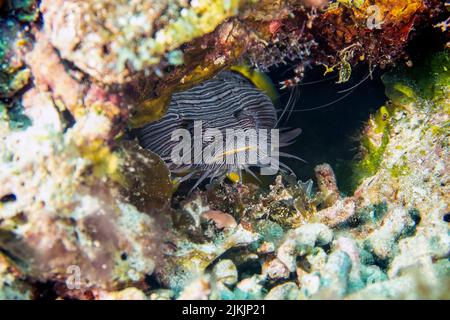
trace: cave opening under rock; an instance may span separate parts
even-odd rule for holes
[[[344,83],[338,83],[338,74],[335,72],[324,75],[325,68],[321,65],[306,68],[305,75],[300,84],[294,87],[282,89],[282,82],[294,76],[294,69],[300,61],[295,61],[285,65],[272,67],[267,74],[278,91],[278,100],[276,104],[279,118],[288,104],[290,98],[296,97],[295,103],[290,104],[291,112],[287,109],[278,124],[277,128],[300,128],[302,132],[291,145],[280,150],[300,158],[305,162],[296,159],[281,157],[281,161],[290,167],[300,181],[314,180],[314,167],[323,163],[329,163],[334,170],[340,190],[345,193],[351,193],[354,186],[350,186],[346,180],[348,173],[346,164],[359,157],[360,136],[365,124],[373,114],[389,100],[385,93],[385,87],[382,80],[382,76],[394,67],[382,69],[378,66],[374,68],[366,63],[362,63],[353,68],[349,81]],[[419,64],[429,55],[439,51],[440,46],[444,43],[445,37],[435,28],[426,27],[418,32],[408,45],[406,50],[413,65]],[[183,184],[176,193],[184,197],[196,182],[191,180]],[[275,176],[263,177],[259,176],[265,186],[274,182]],[[403,59],[396,64],[406,64],[407,60]],[[209,182],[204,182],[200,186],[204,186]]]

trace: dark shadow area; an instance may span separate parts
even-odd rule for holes
[[[385,70],[377,68],[369,75],[369,64],[362,63],[353,68],[350,80],[342,84],[337,84],[338,78],[337,73],[324,75],[325,68],[321,65],[307,70],[305,76],[300,85],[295,89],[288,89],[280,90],[279,109],[285,108],[291,95],[295,95],[297,99],[291,114],[287,121],[285,114],[278,127],[301,128],[303,132],[294,144],[281,150],[304,159],[307,163],[285,158],[280,159],[293,169],[298,178],[304,181],[314,177],[313,167],[324,162],[330,164],[336,171],[337,163],[354,159],[358,152],[359,136],[364,124],[375,111],[385,104],[388,99],[384,92],[385,88],[381,80],[383,74],[390,71],[394,66]],[[443,49],[445,42],[445,35],[439,29],[427,26],[416,30],[414,37],[409,43],[406,50],[414,66],[428,57],[433,53]],[[280,82],[293,77],[295,63],[272,70],[269,75],[275,85],[279,88]],[[405,64],[405,60],[399,59],[397,66]],[[336,172],[338,179],[339,185],[339,172]]]
[[[324,67],[320,66],[309,70],[302,82],[296,89],[285,90],[280,92],[280,108],[286,106],[291,94],[297,95],[297,101],[289,118],[285,116],[280,122],[280,127],[301,128],[302,134],[293,145],[281,150],[304,159],[307,163],[291,159],[282,159],[283,162],[289,165],[300,179],[307,180],[313,177],[313,169],[316,165],[326,162],[334,168],[339,160],[350,160],[354,158],[357,152],[358,145],[357,136],[364,123],[374,111],[384,104],[387,98],[384,93],[384,87],[381,81],[381,71],[375,70],[370,78],[368,65],[363,64],[353,69],[351,78],[347,83],[337,84],[337,78],[335,73],[324,76]],[[270,75],[273,81],[277,83],[290,76],[289,68],[273,71]]]

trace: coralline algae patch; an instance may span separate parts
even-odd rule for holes
[[[369,118],[360,135],[361,154],[346,166],[348,181],[340,181],[327,163],[315,167],[316,184],[280,175],[268,189],[253,183],[235,184],[220,180],[181,199],[172,196],[173,187],[169,171],[158,156],[126,139],[125,126],[161,117],[172,93],[192,87],[245,57],[262,69],[299,59],[337,69],[341,82],[347,79],[358,60],[385,67],[404,55],[404,47],[416,23],[438,16],[442,9],[432,1],[375,1],[388,15],[386,27],[372,33],[364,29],[368,2],[340,1],[325,9],[326,1],[287,1],[132,1],[49,1],[13,0],[0,3],[0,242],[0,299],[28,299],[40,297],[40,285],[50,286],[55,298],[99,299],[212,299],[435,298],[448,299],[450,238],[448,230],[449,194],[448,185],[449,57],[446,51],[427,61],[428,65],[385,75],[387,103]],[[337,187],[344,183],[356,192],[344,196]],[[390,41],[388,33],[402,41]]]

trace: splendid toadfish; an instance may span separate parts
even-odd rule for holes
[[[277,111],[272,100],[276,98],[276,90],[267,77],[263,74],[245,67],[233,67],[231,71],[221,72],[213,78],[185,91],[173,95],[166,114],[158,121],[152,122],[134,130],[134,134],[137,138],[141,146],[156,153],[165,161],[172,173],[185,175],[178,182],[193,178],[199,178],[193,189],[206,178],[226,177],[235,182],[242,181],[242,169],[255,177],[257,176],[248,168],[253,167],[263,168],[271,166],[291,171],[287,166],[278,161],[278,155],[297,158],[278,151],[278,147],[282,147],[291,143],[300,133],[299,128],[278,134],[278,130],[274,130],[278,122]],[[180,128],[191,135],[185,142],[190,144],[181,164],[174,160],[174,147],[179,149],[180,139],[174,139],[174,133],[180,132]],[[244,138],[245,145],[237,145],[235,141]],[[250,151],[254,151],[255,160],[251,161]],[[228,140],[230,132],[236,136]],[[201,139],[199,147],[197,138]],[[204,151],[210,156],[206,157]]]

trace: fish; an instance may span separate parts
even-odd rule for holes
[[[253,129],[258,134],[260,129],[270,130],[275,129],[278,120],[276,108],[274,104],[276,88],[269,83],[267,76],[251,71],[244,67],[236,67],[228,71],[222,71],[211,79],[183,92],[178,92],[173,95],[166,113],[160,120],[152,122],[133,130],[134,135],[142,147],[156,153],[166,162],[170,171],[178,176],[177,184],[192,178],[197,178],[198,180],[194,188],[207,178],[211,179],[226,176],[233,182],[242,181],[242,171],[245,171],[257,179],[259,178],[250,170],[250,166],[235,161],[235,165],[226,163],[207,163],[175,164],[171,156],[173,148],[180,142],[172,140],[172,133],[178,129],[186,129],[194,138],[196,122],[201,121],[201,131],[203,135],[207,129],[215,128],[225,136],[228,129],[235,129],[244,131]],[[229,156],[237,156],[240,152],[249,150],[253,148],[259,151],[258,146],[249,143],[244,150],[225,144],[224,149],[220,149],[219,155],[224,157]],[[300,133],[299,128],[280,134],[279,147],[291,144]],[[265,167],[261,162],[251,165],[257,167]],[[276,162],[284,169],[289,169],[286,165]],[[271,151],[275,148],[269,144],[267,151]],[[209,141],[203,141],[203,148],[208,145]],[[198,157],[193,149],[193,158]]]

